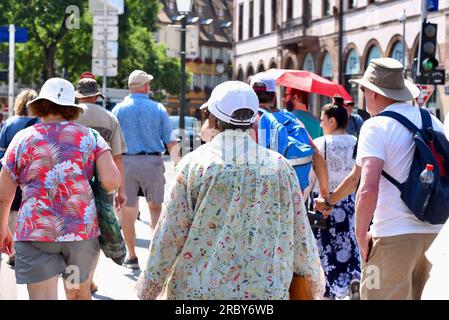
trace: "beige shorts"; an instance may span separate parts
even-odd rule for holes
[[[373,245],[366,263],[362,261],[361,292],[361,299],[366,300],[419,300],[428,277],[431,266],[424,254],[435,238],[437,234],[405,234],[403,235],[384,237],[373,237]]]
[[[28,284],[35,283],[47,280],[62,273],[63,278],[69,281],[73,280],[74,284],[79,284],[85,282],[94,266],[100,251],[100,247],[98,238],[82,241],[60,242],[41,242],[19,241],[15,242],[15,272],[17,284]]]
[[[156,204],[161,204],[164,199],[165,178],[164,175],[165,169],[162,157],[149,155],[122,155],[125,168],[125,183],[127,199],[126,207],[137,207],[138,205],[137,201],[138,199],[139,188],[141,188],[146,198],[147,202],[152,202]]]

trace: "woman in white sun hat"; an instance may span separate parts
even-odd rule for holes
[[[95,137],[89,129],[72,121],[83,111],[83,106],[75,104],[75,93],[73,85],[64,79],[52,78],[45,82],[38,97],[27,104],[32,113],[41,118],[42,122],[23,130],[16,135],[7,150],[3,159],[3,169],[0,174],[0,251],[9,254],[13,252],[12,235],[8,228],[8,212],[18,184],[22,190],[23,196],[14,237],[16,258],[15,263],[16,283],[27,284],[30,299],[57,299],[58,277],[62,274],[68,299],[91,299],[88,277],[93,265],[100,251],[98,238],[100,234],[93,192],[89,184],[96,164],[104,188],[110,192],[120,186],[120,175],[113,161],[110,149],[101,136]]]

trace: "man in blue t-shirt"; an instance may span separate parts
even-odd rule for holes
[[[128,83],[130,94],[120,103],[115,106],[112,112],[117,118],[121,126],[127,148],[127,153],[123,155],[123,161],[125,168],[125,187],[127,198],[127,202],[125,206],[120,212],[119,216],[124,235],[125,242],[128,250],[128,257],[124,263],[125,268],[139,269],[138,259],[135,250],[135,223],[138,213],[138,196],[139,188],[143,191],[148,204],[151,216],[151,226],[153,231],[160,216],[161,208],[164,197],[165,180],[164,175],[164,162],[161,155],[165,150],[164,142],[170,153],[171,158],[177,163],[179,159],[177,140],[173,133],[172,126],[165,107],[160,103],[149,99],[150,85],[153,76],[141,70],[135,70],[129,76]]]
[[[272,113],[281,112],[276,105],[276,82],[273,77],[264,72],[262,72],[253,76],[250,84],[258,97],[259,101],[259,109]],[[301,127],[305,127],[306,131],[308,132],[309,144],[313,147],[314,151],[312,158],[312,164],[319,184],[320,194],[327,198],[329,193],[328,186],[328,174],[326,162],[323,157],[319,152],[312,140],[311,136],[306,127],[300,120],[296,119],[296,120]],[[255,123],[253,127],[256,133],[256,142],[266,147],[268,147],[266,137],[259,137],[260,130],[259,125],[264,111],[260,111]],[[280,141],[287,139],[281,135],[288,135],[286,128],[279,133],[278,140],[280,145],[285,144]],[[306,199],[308,196],[309,188],[306,190],[302,190]],[[277,151],[283,154],[285,150],[275,150]]]

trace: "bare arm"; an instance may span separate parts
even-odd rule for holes
[[[125,170],[122,157],[121,155],[114,155],[113,158],[114,162],[120,173],[121,181],[119,189],[116,198],[115,197],[116,202],[116,206],[118,210],[122,207],[125,206],[127,198],[126,194],[125,185]]]
[[[179,150],[179,146],[177,142],[175,141],[170,143],[167,146],[168,151],[170,155],[170,158],[174,161],[175,165],[180,161]]]
[[[8,227],[8,221],[10,210],[10,208],[14,198],[17,185],[16,184],[8,172],[4,169],[0,171],[0,251],[9,255],[13,254],[13,245],[12,236],[11,232]]]
[[[379,188],[379,183],[384,162],[382,159],[374,157],[367,157],[362,159],[361,178],[361,182],[356,201],[356,227],[355,225],[356,236],[361,255],[364,261],[367,261],[369,253],[369,247],[371,239],[371,236],[368,232],[369,225],[373,217],[375,209],[377,204]]]
[[[121,179],[119,170],[115,164],[112,155],[110,151],[104,151],[98,158],[96,162],[97,168],[102,187],[109,193],[114,191],[118,189],[121,185]]]
[[[334,205],[350,194],[356,191],[357,185],[360,179],[361,171],[361,167],[355,165],[350,173],[339,185],[334,191],[327,199],[329,204]],[[315,199],[315,209],[322,212],[327,209],[325,203],[326,199],[322,197],[318,197],[320,198]]]
[[[314,150],[312,161],[313,169],[317,178],[318,183],[320,191],[320,195],[324,197],[328,197],[329,193],[328,180],[328,173],[326,161],[317,148],[313,141],[309,135],[309,141]]]

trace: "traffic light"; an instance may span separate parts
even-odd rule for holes
[[[421,35],[421,43],[420,62],[419,60],[420,68],[420,73],[426,74],[432,71],[439,65],[438,61],[435,56],[436,55],[437,41],[437,24],[431,23],[426,21],[422,24]]]

